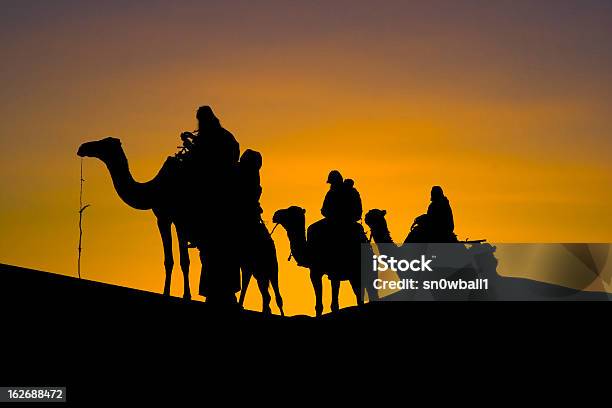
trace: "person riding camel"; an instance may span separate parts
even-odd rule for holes
[[[432,236],[433,237],[444,242],[454,237],[454,223],[452,210],[448,199],[444,194],[442,188],[439,186],[434,186],[431,190],[431,202],[428,208],[427,215],[428,219],[427,223]]]
[[[350,179],[345,179],[343,183],[344,194],[347,211],[347,215],[351,222],[358,222],[362,217],[362,203],[360,195],[356,188],[354,186],[354,180]]]
[[[359,193],[354,186],[354,180],[350,179],[344,179],[338,170],[333,170],[329,173],[327,181],[331,186],[325,197],[321,213],[327,220],[349,223],[358,222],[362,216],[362,203]]]
[[[448,199],[444,195],[442,188],[439,186],[434,186],[431,190],[430,203],[426,214],[421,215],[415,219],[409,235],[407,239],[411,242],[423,242],[434,243],[457,242],[457,238],[454,232],[454,223],[452,210]]]
[[[342,214],[345,210],[344,205],[344,199],[343,178],[341,174],[338,170],[333,170],[328,174],[327,183],[330,184],[330,188],[325,197],[321,210],[321,214],[327,219],[334,221],[336,221],[342,218]]]
[[[197,109],[196,117],[198,121],[198,128],[195,133],[189,132],[182,132],[181,137],[186,152],[182,157],[185,162],[190,162],[210,168],[218,170],[227,168],[237,164],[240,156],[240,149],[239,144],[231,133],[221,126],[220,122],[210,106],[202,106]]]
[[[183,142],[182,150],[176,155],[180,163],[182,178],[181,192],[186,198],[186,207],[183,212],[185,217],[189,219],[190,230],[198,229],[207,222],[210,214],[222,212],[235,202],[236,176],[237,164],[240,151],[239,144],[233,135],[223,127],[210,106],[201,106],[197,109],[196,116],[198,127],[194,132],[184,132],[179,136]],[[211,200],[206,191],[215,191],[216,200]],[[191,248],[198,245],[193,239],[189,239]]]

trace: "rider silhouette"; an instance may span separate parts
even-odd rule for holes
[[[354,186],[354,182],[351,178],[343,180],[341,173],[337,170],[333,170],[329,173],[327,181],[330,185],[330,189],[325,197],[321,212],[326,219],[343,223],[350,223],[360,221],[362,214],[362,205],[360,195]]]
[[[198,128],[195,133],[187,132],[182,132],[181,137],[183,144],[187,151],[183,159],[188,162],[192,162],[198,166],[204,166],[208,169],[225,170],[238,162],[240,151],[239,144],[231,133],[222,127],[219,120],[209,106],[201,106],[197,111],[196,116],[198,123]]]
[[[347,213],[347,216],[351,222],[358,222],[362,217],[362,204],[360,194],[354,186],[354,180],[350,179],[345,179],[343,183],[343,191]]]
[[[433,240],[432,242],[443,242],[452,241],[455,239],[454,230],[454,224],[453,215],[449,200],[444,194],[442,188],[439,186],[433,186],[431,190],[431,202],[429,205],[427,212],[427,226],[429,233]]]
[[[328,174],[327,183],[330,184],[330,188],[325,197],[321,210],[321,214],[326,218],[330,220],[337,220],[342,218],[344,196],[343,198],[343,178],[341,174],[338,170],[333,170]]]

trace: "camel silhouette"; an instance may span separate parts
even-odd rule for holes
[[[338,233],[327,220],[322,220],[310,225],[306,232],[305,215],[306,210],[297,206],[292,206],[288,208],[277,210],[273,216],[273,222],[279,224],[286,230],[290,243],[291,253],[299,266],[309,268],[311,281],[315,292],[315,310],[317,317],[323,313],[322,294],[322,276],[327,275],[331,281],[332,294],[331,309],[333,313],[339,310],[339,290],[341,281],[348,280],[356,297],[358,306],[363,304],[360,268],[360,244],[367,241],[361,225],[356,223],[349,226],[353,229],[345,233]]]
[[[79,157],[93,157],[99,159],[106,165],[117,193],[124,202],[131,207],[140,210],[152,210],[157,220],[157,224],[163,244],[165,273],[165,280],[163,294],[168,296],[170,292],[171,277],[174,264],[172,249],[171,227],[173,223],[176,229],[179,248],[180,264],[184,279],[184,286],[183,299],[190,299],[189,273],[190,261],[188,251],[187,227],[178,215],[179,208],[175,201],[176,186],[174,182],[177,163],[171,159],[166,160],[155,177],[149,181],[143,183],[135,181],[131,174],[127,157],[118,138],[109,137],[100,140],[83,143],[76,152]]]
[[[415,255],[425,253],[430,245],[438,246],[444,250],[446,256],[457,261],[457,267],[436,268],[449,276],[470,278],[475,276],[486,277],[492,280],[499,278],[496,271],[497,261],[494,255],[495,247],[484,243],[485,240],[467,241],[458,241],[451,243],[432,244],[421,240],[419,235],[415,238],[413,225],[403,244],[398,244],[393,241],[386,220],[386,210],[372,209],[366,213],[364,220],[370,229],[372,239],[382,254],[393,255],[401,248],[405,250],[410,249]],[[403,300],[414,298],[415,292],[407,291],[403,293]],[[423,272],[410,272],[411,277],[419,279],[425,276]],[[438,296],[442,300],[451,300],[442,293],[431,293],[434,297]],[[495,296],[493,290],[484,296]],[[464,244],[470,244],[469,248]],[[467,292],[468,296],[474,296]]]
[[[263,223],[258,223],[256,229],[252,232],[247,244],[242,246],[241,251],[241,258],[242,280],[241,291],[239,299],[239,306],[243,306],[246,293],[251,277],[255,276],[257,282],[262,296],[262,309],[263,313],[271,313],[270,306],[270,297],[268,289],[270,283],[272,287],[275,295],[276,304],[282,317],[284,316],[283,305],[283,301],[280,292],[278,280],[278,264],[275,245],[273,240],[269,232]]]
[[[363,220],[370,229],[372,239],[377,243],[386,244],[393,244],[397,246],[392,239],[385,217],[387,213],[386,210],[372,209],[367,212]],[[418,217],[413,224],[410,231],[402,244],[411,243],[429,243],[429,241],[423,239],[427,237],[427,234],[418,230],[418,221],[420,217]],[[453,243],[476,244],[485,242],[487,240],[481,239],[482,240],[458,241],[455,236],[454,241],[448,243]]]
[[[130,207],[140,210],[152,210],[157,219],[157,223],[161,237],[164,251],[165,280],[163,294],[169,297],[172,271],[174,264],[172,246],[171,225],[175,224],[179,247],[180,264],[184,278],[184,287],[183,298],[190,299],[189,271],[190,263],[188,248],[188,241],[198,241],[198,236],[206,231],[196,231],[191,227],[189,214],[185,213],[185,206],[181,201],[186,199],[184,191],[188,188],[180,174],[179,160],[174,157],[168,157],[155,177],[149,181],[143,183],[135,181],[130,172],[127,157],[118,138],[108,137],[100,140],[83,143],[76,152],[79,157],[92,157],[101,160],[107,167],[117,194]],[[282,301],[278,287],[278,269],[274,244],[266,241],[262,243],[254,243],[254,247],[263,247],[262,251],[245,251],[244,258],[248,265],[243,271],[241,297],[243,301],[251,276],[255,276],[262,294],[264,311],[269,310],[269,295],[267,282],[271,282],[276,295],[277,303],[282,314]],[[266,229],[267,238],[271,239]]]
[[[367,212],[364,218],[364,222],[367,224],[370,229],[371,237],[376,243],[387,244],[394,244],[385,218],[386,210],[372,209]]]

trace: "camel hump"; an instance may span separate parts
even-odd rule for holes
[[[180,165],[180,160],[177,158],[173,156],[169,156],[165,161],[162,166],[160,170],[160,174],[165,175],[173,175],[176,173],[175,172],[179,171]]]
[[[181,171],[181,164],[178,158],[170,156],[165,161],[157,174],[156,178],[160,183],[173,190],[178,190],[181,179],[180,175]]]

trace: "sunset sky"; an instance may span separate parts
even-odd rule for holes
[[[76,276],[80,161],[75,152],[82,142],[113,136],[121,139],[136,180],[152,179],[168,155],[175,153],[181,131],[195,129],[195,111],[199,105],[209,104],[245,149],[261,151],[264,218],[270,226],[273,211],[292,205],[304,206],[309,224],[319,219],[328,170],[335,169],[354,179],[366,208],[385,208],[393,238],[403,241],[414,218],[427,209],[431,185],[442,185],[454,210],[456,230],[460,238],[485,238],[492,242],[612,242],[612,2],[607,0],[459,1],[119,1],[0,1],[0,21],[0,151],[0,262]],[[160,292],[163,287],[162,248],[153,213],[131,209],[117,197],[103,163],[88,158],[84,162],[86,203],[83,274],[89,279]],[[280,266],[280,282],[288,314],[313,313],[314,299],[307,271],[287,261],[289,250],[285,233],[279,229],[275,234]],[[192,289],[196,294],[199,277],[198,254],[192,249]],[[253,281],[246,306],[258,309],[262,300]],[[354,303],[348,286],[342,285],[341,305]],[[176,271],[172,294],[182,295],[181,274]]]

